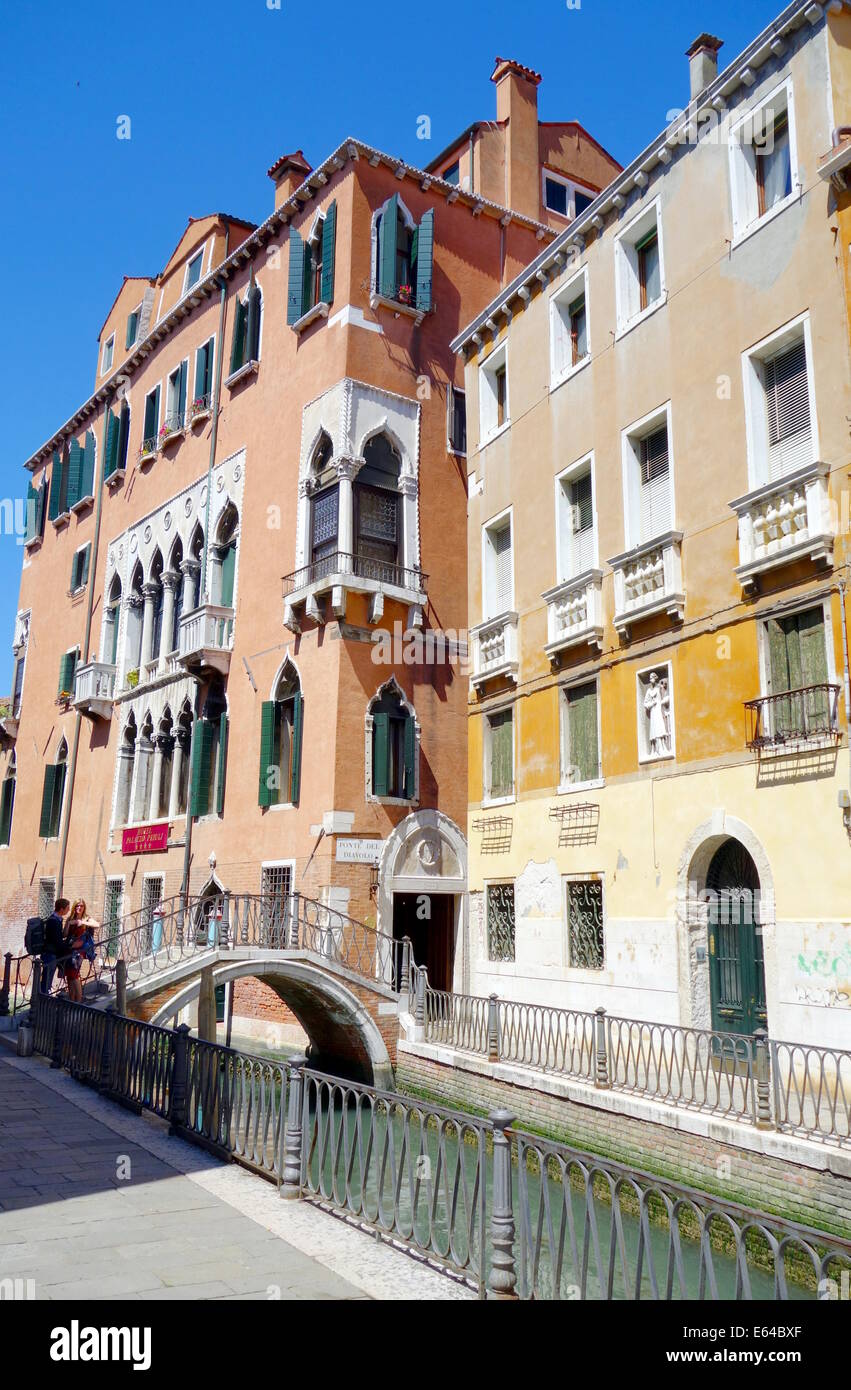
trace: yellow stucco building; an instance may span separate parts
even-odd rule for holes
[[[851,869],[847,622],[849,428],[851,392],[847,298],[850,227],[837,178],[819,166],[851,114],[851,5],[793,3],[726,68],[718,70],[719,40],[703,34],[689,52],[691,97],[685,110],[454,341],[466,364],[469,520],[469,939],[455,981],[474,993],[656,1020],[847,1047],[851,1036]]]

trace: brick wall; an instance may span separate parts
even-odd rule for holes
[[[461,1071],[441,1063],[400,1050],[396,1067],[397,1087],[402,1093],[421,1094],[482,1113],[498,1108],[507,1109],[517,1117],[518,1124],[583,1149],[759,1209],[847,1237],[851,1237],[851,1180],[826,1170],[811,1168],[619,1113],[613,1113],[564,1098]]]

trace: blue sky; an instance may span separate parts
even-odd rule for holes
[[[162,268],[189,217],[220,210],[260,222],[273,208],[273,187],[264,172],[279,154],[300,147],[315,165],[349,133],[418,164],[425,164],[471,121],[493,117],[496,99],[489,79],[495,54],[513,57],[543,73],[538,112],[542,120],[577,119],[622,163],[626,163],[664,126],[669,110],[687,104],[688,82],[685,48],[705,29],[725,39],[720,62],[729,62],[784,6],[778,0],[546,0],[432,1],[426,7],[380,0],[357,5],[329,0],[315,7],[279,0],[173,0],[126,6],[88,0],[82,5],[44,1],[5,8],[0,87],[5,97],[0,156],[4,213],[0,235],[5,273],[0,371],[6,394],[0,497],[19,497],[27,488],[22,462],[87,398],[93,386],[97,333],[125,273],[153,275]],[[14,536],[0,535],[0,695],[8,688],[22,552]],[[417,139],[417,120],[430,116],[431,141]],[[130,140],[116,138],[121,116],[130,116]]]

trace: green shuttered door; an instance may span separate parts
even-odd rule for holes
[[[303,297],[305,248],[302,239],[295,229],[291,227],[289,241],[289,257],[287,315],[287,323],[291,325],[297,322],[303,312]]]
[[[379,224],[378,252],[379,292],[387,297],[394,297],[396,292],[396,264],[398,209],[398,195],[394,194],[388,202]]]
[[[293,805],[298,804],[300,793],[301,757],[302,753],[303,701],[302,693],[296,693],[293,698],[293,722],[290,791],[290,800]]]
[[[389,757],[389,715],[385,713],[376,713],[373,718],[373,795],[378,796],[388,796]]]
[[[269,806],[277,803],[278,797],[277,789],[270,785],[270,770],[274,764],[275,701],[265,701],[261,708],[261,726],[258,804],[262,806]]]
[[[427,311],[431,309],[432,291],[434,222],[434,209],[425,213],[420,223],[417,238],[416,277],[416,306],[418,310]]]
[[[204,719],[198,722],[195,734],[191,775],[190,814],[197,817],[208,814],[210,807],[211,759],[213,733],[213,725]]]
[[[332,201],[327,211],[323,225],[322,238],[322,259],[321,300],[329,305],[333,303],[334,293],[335,253],[336,223],[336,201]]]
[[[568,707],[569,781],[574,782],[592,781],[599,777],[597,710],[596,684],[592,682],[567,690],[566,695]]]

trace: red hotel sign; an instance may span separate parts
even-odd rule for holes
[[[167,848],[169,823],[165,822],[160,824],[143,826],[124,830],[122,834],[122,854],[127,855],[162,851]]]

